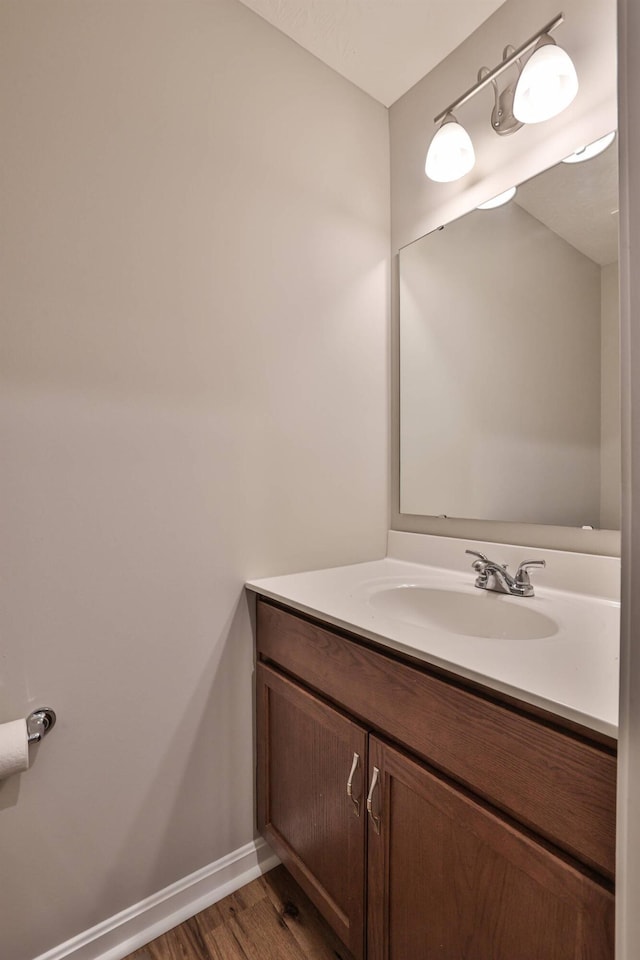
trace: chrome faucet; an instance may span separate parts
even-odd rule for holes
[[[472,550],[466,550],[465,553],[477,557],[472,566],[478,575],[475,582],[476,588],[483,589],[520,597],[531,597],[535,595],[528,572],[531,567],[545,567],[547,563],[543,560],[531,560],[520,563],[514,577],[509,573],[506,565],[502,565],[492,561],[483,554]]]

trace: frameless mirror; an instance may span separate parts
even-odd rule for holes
[[[615,144],[598,156],[582,163],[561,163],[520,186],[511,202],[491,210],[478,209],[400,250],[400,507],[401,513],[614,529],[620,528],[620,457],[617,158]]]

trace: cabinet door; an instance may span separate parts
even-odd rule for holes
[[[613,894],[489,809],[402,754],[371,737],[369,747],[370,782],[376,778],[370,801],[368,848],[368,960],[596,960],[613,960]]]
[[[367,765],[367,732],[340,713],[268,667],[257,665],[258,827],[296,879],[356,958],[364,957],[364,910],[366,813],[363,798]]]

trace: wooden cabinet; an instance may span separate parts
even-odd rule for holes
[[[367,733],[365,729],[269,668],[257,665],[258,764],[258,822],[261,830],[295,878],[358,960],[364,956],[365,830],[366,820],[363,793],[367,769]]]
[[[358,960],[613,960],[613,876],[615,837],[615,755],[610,745],[590,739],[587,731],[556,727],[549,719],[531,714],[390,653],[259,600],[257,706],[259,828]]]
[[[372,737],[370,745],[370,767],[379,770],[379,795],[371,798],[379,829],[369,824],[368,877],[368,960],[402,958],[417,960],[581,960],[612,957],[612,897],[608,891],[528,836],[425,767]]]

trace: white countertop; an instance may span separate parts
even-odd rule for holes
[[[254,580],[246,584],[250,590],[286,604],[295,609],[399,651],[613,737],[617,737],[618,721],[619,602],[607,597],[536,585],[534,598],[514,598],[475,589],[473,570],[461,571],[387,556],[383,559],[341,567]],[[513,604],[549,618],[553,623],[553,633],[538,639],[515,639],[511,636],[473,636],[449,631],[421,621],[419,617],[400,619],[377,601],[381,594],[396,587],[420,587],[439,591],[455,591],[459,604],[479,595],[489,603]],[[554,560],[567,562],[567,554],[517,548],[521,559],[547,556],[547,581]],[[493,544],[472,544],[501,563],[504,552],[515,549]],[[592,558],[607,565],[613,581],[612,558]],[[458,541],[462,545],[461,556],[468,542]],[[400,537],[413,538],[420,535],[405,534]]]

